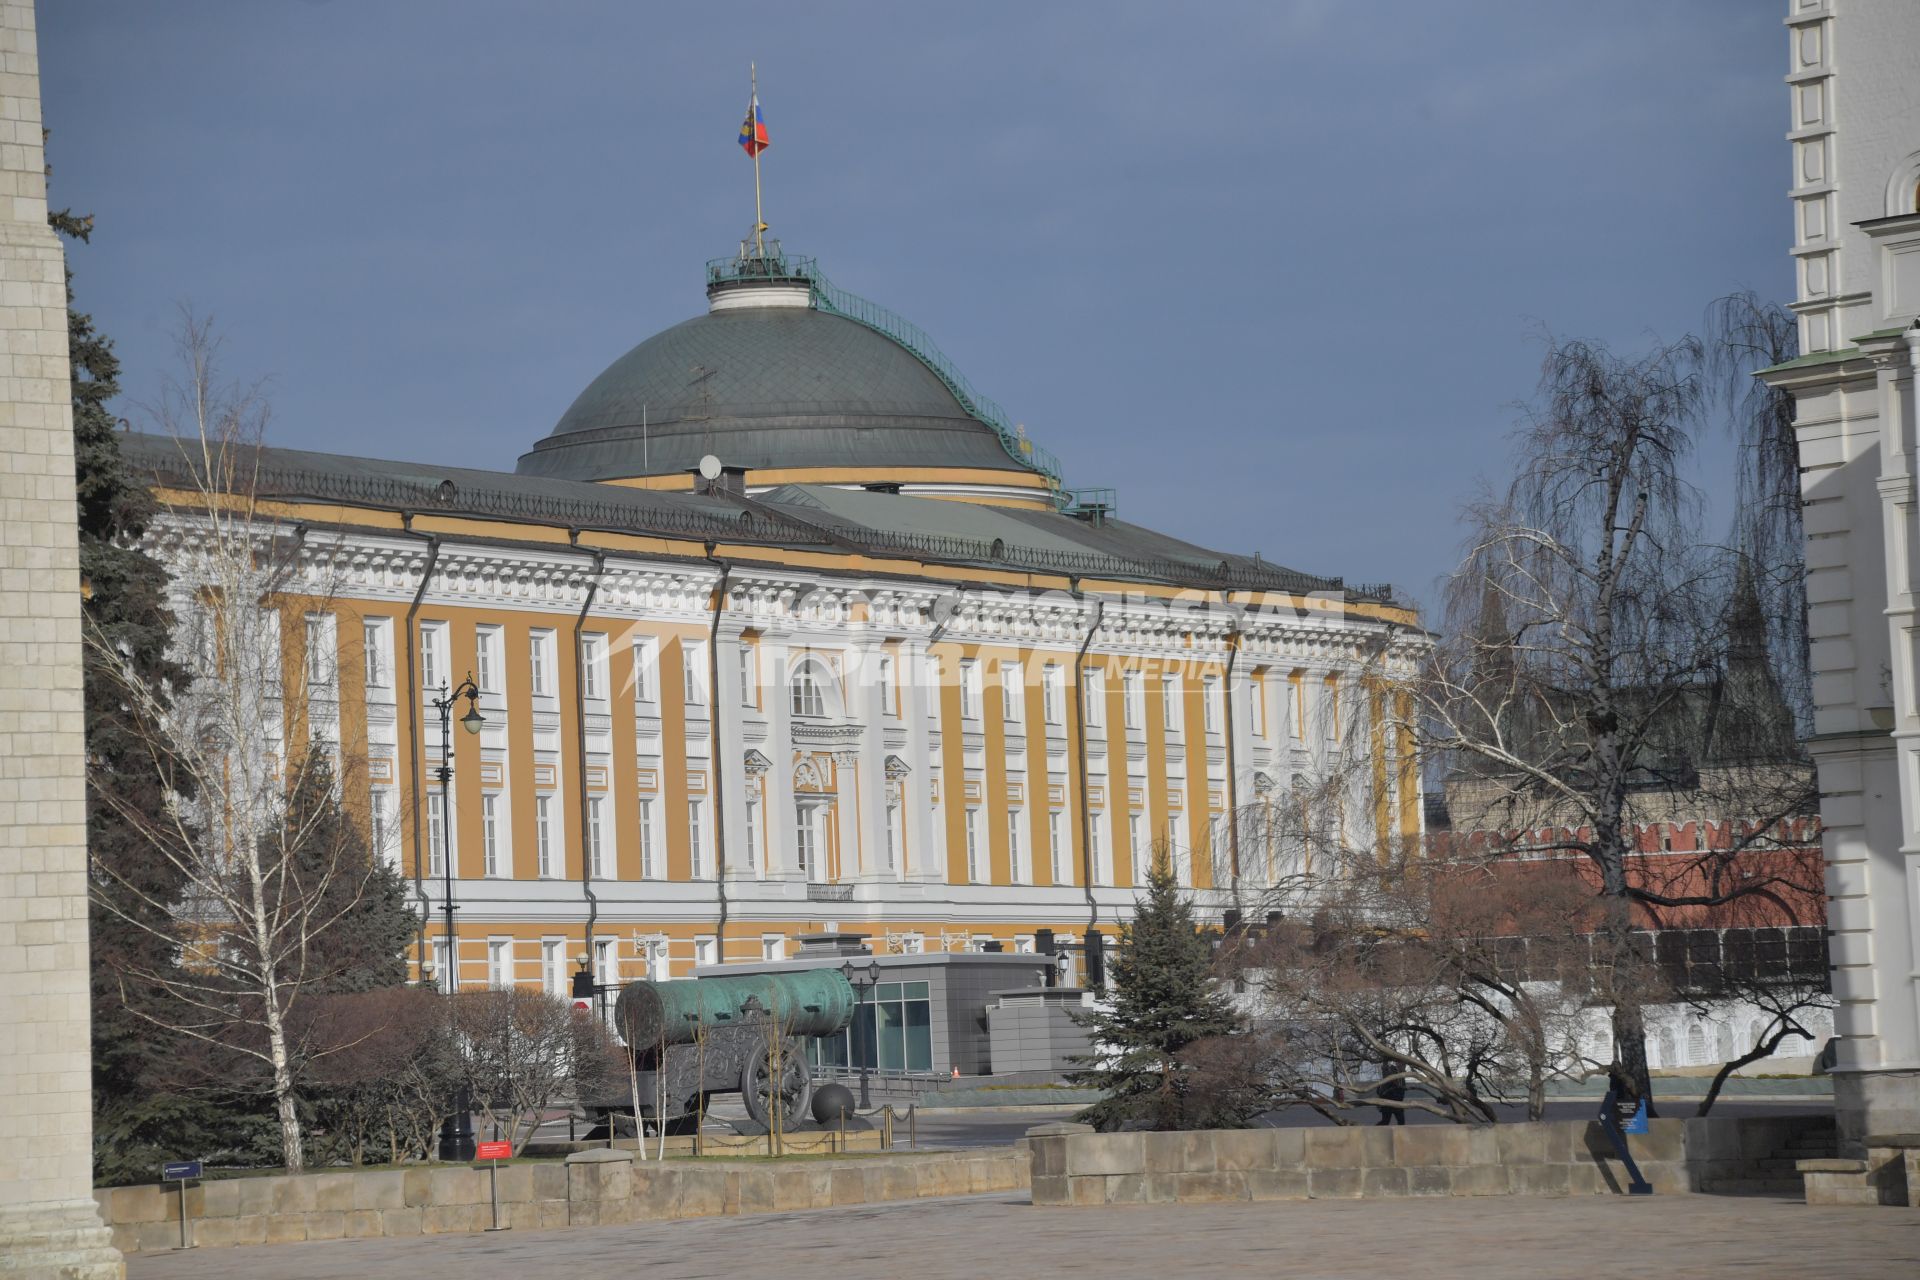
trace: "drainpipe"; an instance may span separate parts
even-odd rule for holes
[[[1094,867],[1092,860],[1090,836],[1091,821],[1086,754],[1087,709],[1083,668],[1085,656],[1104,616],[1104,600],[1095,599],[1093,616],[1076,654],[1073,670],[1075,704],[1077,708],[1076,759],[1079,784],[1079,821],[1083,866],[1083,887],[1089,911],[1089,930],[1097,926],[1098,910],[1093,888]],[[1070,591],[1076,600],[1084,600],[1077,580],[1070,579]],[[1114,755],[1109,747],[1109,787],[1111,791],[1111,761]]]
[[[720,570],[715,592],[708,648],[709,670],[708,690],[710,725],[710,788],[714,801],[713,827],[716,849],[715,881],[717,902],[716,957],[719,964],[726,964],[725,933],[729,910],[725,886],[725,805],[724,790],[725,764],[721,732],[723,712],[720,696],[718,633],[725,606],[731,565],[715,556],[716,544],[710,541],[705,546],[705,559]]]
[[[592,579],[573,628],[573,646],[576,670],[576,734],[582,864],[581,883],[588,910],[584,933],[584,948],[590,973],[595,973],[594,928],[598,913],[598,899],[592,884],[592,851],[589,846],[590,806],[587,782],[586,675],[582,638],[585,621],[596,598],[604,568],[604,553],[597,550],[593,552]],[[570,545],[578,547],[579,529],[569,529]]]
[[[432,905],[424,887],[424,848],[421,813],[424,790],[424,751],[420,738],[420,690],[416,687],[419,644],[416,626],[417,614],[436,567],[441,545],[438,534],[416,534],[411,527],[414,513],[405,510],[401,515],[403,531],[412,537],[425,539],[427,550],[426,566],[405,618],[406,680],[401,692],[406,701],[413,785],[411,789],[411,822],[414,852],[414,891],[420,905],[420,923],[416,940],[423,963],[427,956],[426,928]],[[448,956],[448,966],[454,965],[454,957]]]
[[[1232,893],[1237,904],[1240,886],[1241,864],[1237,802],[1237,772],[1235,727],[1233,707],[1233,677],[1242,635],[1238,620],[1230,614],[1230,631],[1227,662],[1222,682],[1224,711],[1226,801],[1229,828]],[[1231,591],[1223,593],[1223,603],[1231,605]]]

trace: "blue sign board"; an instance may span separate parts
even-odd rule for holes
[[[1643,1135],[1649,1133],[1649,1120],[1646,1100],[1642,1099],[1639,1103],[1634,1115],[1622,1126],[1622,1132],[1629,1134]]]
[[[163,1181],[181,1181],[202,1178],[202,1161],[191,1161],[169,1162],[163,1165],[162,1172]]]

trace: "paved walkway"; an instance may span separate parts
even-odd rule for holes
[[[618,1227],[197,1250],[130,1258],[130,1280],[224,1280],[455,1276],[463,1280],[520,1280],[548,1274],[574,1280],[761,1276],[972,1277],[1014,1273],[1168,1277],[1205,1273],[1366,1280],[1397,1275],[1495,1280],[1566,1276],[1687,1277],[1818,1275],[1824,1280],[1881,1280],[1920,1275],[1920,1209],[1813,1208],[1784,1198],[1732,1197],[1319,1201],[1224,1205],[1034,1208],[1020,1194]]]

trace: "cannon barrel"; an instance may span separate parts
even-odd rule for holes
[[[668,1045],[692,1043],[699,1027],[711,1030],[742,1025],[762,1015],[778,1018],[787,1034],[814,1036],[834,1034],[849,1025],[856,1005],[854,990],[839,969],[825,968],[786,973],[709,977],[661,982],[639,981],[628,984],[618,996],[615,1013],[617,1029],[636,1050],[664,1043]]]

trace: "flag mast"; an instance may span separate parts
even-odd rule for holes
[[[768,228],[763,219],[760,168],[760,153],[763,147],[756,145],[752,150],[754,170],[756,214],[755,223],[756,256],[765,259],[764,231]],[[758,140],[759,112],[757,96],[757,63],[750,62],[751,108],[751,126],[754,130],[756,144]]]

